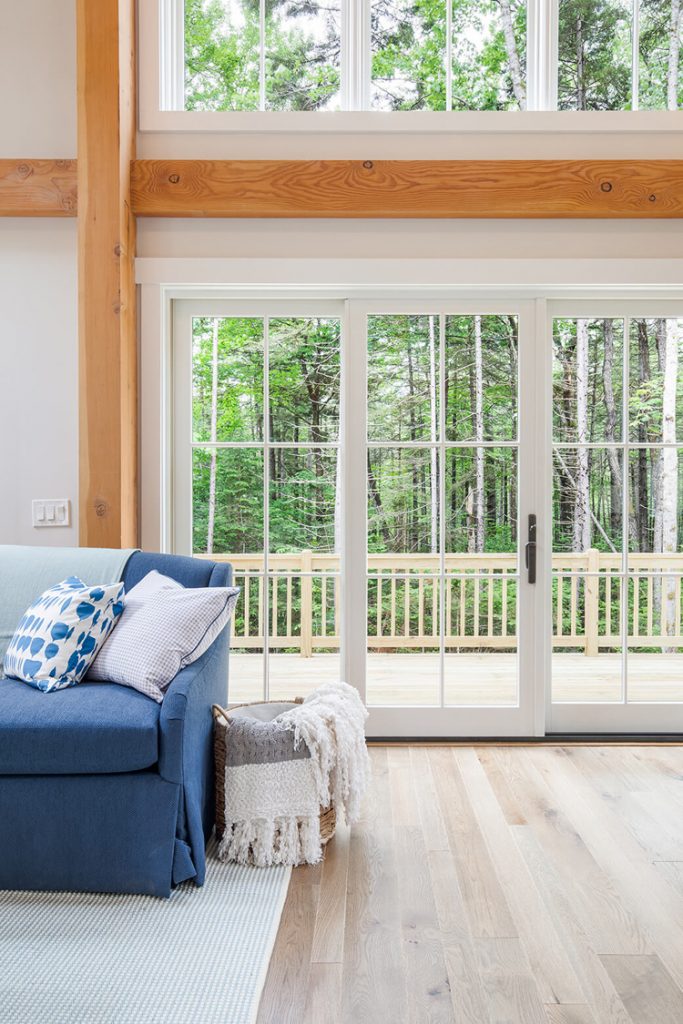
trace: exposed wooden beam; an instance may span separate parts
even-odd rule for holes
[[[133,164],[131,197],[135,215],[153,217],[336,218],[683,218],[683,160],[593,161],[584,160],[390,161],[281,161],[167,160],[139,160]]]
[[[135,222],[130,210],[130,164],[135,155],[134,36],[135,0],[77,0],[79,249],[80,540],[83,545],[117,547],[137,544],[137,342],[134,274]]]
[[[0,217],[75,217],[77,212],[77,169],[75,160],[61,159],[0,159]]]

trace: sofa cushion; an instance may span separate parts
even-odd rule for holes
[[[0,775],[31,774],[72,774],[128,772],[147,768],[157,763],[159,705],[134,690],[111,683],[88,682],[56,692],[48,699],[39,691],[13,679],[0,679]]]

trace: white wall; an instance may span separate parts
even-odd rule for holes
[[[77,518],[78,479],[77,232],[75,219],[0,219],[0,472],[3,482],[0,509],[0,543],[77,544],[77,521],[71,528],[35,529],[31,527],[31,498],[71,498],[73,518]],[[76,150],[75,39],[75,0],[2,0],[0,10],[0,157],[75,157]]]
[[[682,253],[683,221],[507,220],[354,220],[147,220],[139,223],[138,251],[141,256],[210,257],[326,256],[337,257],[515,258],[576,258],[673,257]],[[235,135],[184,132],[173,135],[166,133],[140,133],[138,139],[139,158],[256,159],[492,159],[643,158],[682,158],[683,138],[680,132],[611,133],[471,133],[445,136],[393,134],[381,138],[375,135]]]

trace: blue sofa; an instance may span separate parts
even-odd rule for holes
[[[176,884],[191,878],[199,886],[205,879],[205,844],[214,824],[214,803],[211,705],[227,701],[229,631],[227,627],[204,655],[174,678],[161,705],[132,689],[114,684],[87,682],[48,696],[17,680],[0,678],[0,888],[138,893],[167,897]],[[122,576],[127,591],[154,568],[188,587],[225,586],[231,584],[231,566],[179,556],[135,552],[128,560]]]

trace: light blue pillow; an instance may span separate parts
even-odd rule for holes
[[[6,651],[3,667],[6,675],[26,682],[45,693],[77,684],[83,677],[123,611],[125,590],[122,582],[88,587],[79,577],[72,576],[45,591],[28,609],[19,623]]]

